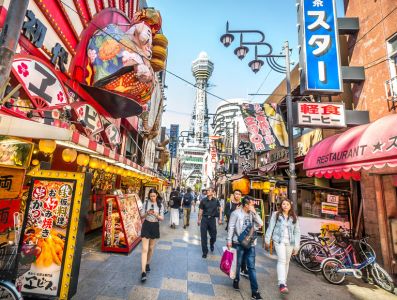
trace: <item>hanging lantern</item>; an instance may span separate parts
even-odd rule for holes
[[[89,162],[89,167],[94,169],[98,168],[99,165],[99,161],[97,159],[93,158],[91,158]]]
[[[270,191],[271,183],[268,181],[264,182],[263,183],[262,188],[264,193],[269,193]]]
[[[117,174],[120,175],[123,173],[123,169],[119,167],[117,170]]]
[[[45,155],[49,155],[53,153],[55,151],[56,147],[56,142],[53,140],[40,140],[39,143],[39,150],[45,154]]]
[[[77,159],[77,164],[80,166],[84,166],[84,167],[88,165],[90,160],[89,156],[84,154],[78,154]]]
[[[233,190],[235,190],[237,189],[241,191],[243,195],[245,195],[249,194],[250,190],[250,180],[246,178],[243,178],[236,180],[232,182],[232,186]]]
[[[77,157],[77,151],[74,149],[67,148],[62,151],[62,159],[67,163],[71,163],[75,161]]]
[[[105,172],[107,173],[111,173],[112,167],[113,166],[107,165],[106,169],[105,167]]]
[[[31,164],[34,166],[36,166],[40,163],[39,160],[35,159],[31,161]]]

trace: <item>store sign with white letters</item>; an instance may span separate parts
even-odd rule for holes
[[[299,35],[299,41],[301,48],[300,54],[301,78],[301,93],[315,92],[326,93],[341,93],[343,88],[341,72],[339,48],[338,31],[337,18],[335,0],[300,0],[299,18],[300,22]]]

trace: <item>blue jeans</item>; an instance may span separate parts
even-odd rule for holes
[[[243,248],[240,244],[237,247],[237,265],[236,276],[235,280],[239,281],[240,279],[240,268],[244,257],[246,260],[248,271],[249,277],[252,293],[257,292],[258,290],[258,285],[256,277],[255,260],[255,248],[254,246],[247,249]]]

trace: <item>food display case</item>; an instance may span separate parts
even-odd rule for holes
[[[140,236],[141,234],[142,222],[140,217],[139,210],[142,205],[141,201],[137,194],[120,194],[118,195],[109,195],[105,196],[104,211],[103,233],[102,238],[102,251],[113,252],[122,252],[129,253],[141,240]]]

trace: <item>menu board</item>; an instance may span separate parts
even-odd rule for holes
[[[33,176],[26,205],[25,216],[21,236],[20,249],[22,256],[18,267],[28,269],[26,273],[17,279],[16,285],[21,289],[22,293],[38,295],[48,297],[59,297],[59,299],[69,299],[77,286],[78,268],[80,261],[82,245],[76,243],[84,238],[83,222],[79,222],[81,211],[82,197],[86,195],[89,188],[83,193],[84,182],[87,186],[89,180],[84,180],[85,175],[81,173],[63,172],[61,176],[58,172],[48,171],[45,178]]]
[[[140,200],[136,194],[128,194],[121,196],[105,196],[105,203],[103,228],[102,249],[104,251],[119,252],[130,252],[135,245],[139,244],[142,224],[139,212],[138,203]]]

